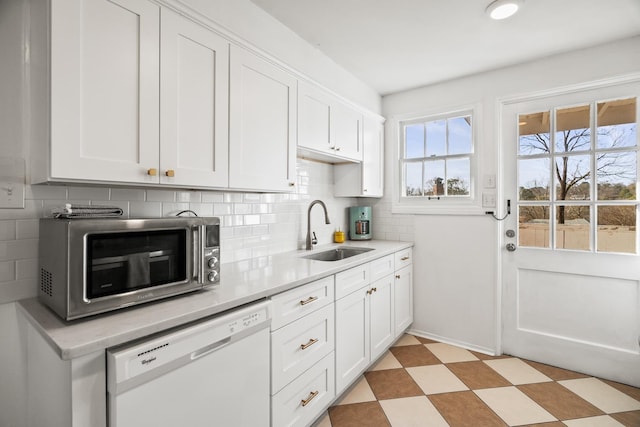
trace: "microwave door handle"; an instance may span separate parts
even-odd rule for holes
[[[205,248],[206,226],[202,225],[194,226],[194,239],[193,274],[193,278],[200,284],[204,284],[204,256]]]

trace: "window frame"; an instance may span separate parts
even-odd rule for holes
[[[395,149],[394,156],[392,213],[407,214],[449,214],[472,215],[484,215],[486,210],[481,205],[481,197],[479,193],[481,186],[479,182],[479,165],[481,165],[481,153],[479,141],[479,137],[483,123],[480,104],[471,104],[452,108],[420,113],[401,115],[393,117],[391,122],[395,139]],[[405,141],[405,127],[409,125],[466,116],[471,116],[471,153],[461,155],[469,158],[469,196],[426,196],[408,197],[404,195],[405,182],[404,165],[412,160],[421,162],[429,157],[414,159],[405,159],[404,155]],[[433,157],[439,159],[453,159],[460,158],[461,154],[452,154]],[[496,195],[496,190],[495,186],[486,191]],[[496,210],[492,206],[489,210]]]

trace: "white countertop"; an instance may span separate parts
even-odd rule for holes
[[[313,253],[337,247],[368,247],[374,250],[339,261],[327,262],[301,258],[313,252],[303,250],[257,258],[221,265],[220,283],[210,288],[163,300],[74,321],[64,321],[35,298],[19,301],[18,306],[26,317],[51,345],[63,360],[72,359],[140,338],[229,310],[244,304],[259,300],[307,283],[336,273],[412,246],[411,242],[400,242],[372,240],[363,242],[350,241],[344,244],[335,244],[316,247]]]

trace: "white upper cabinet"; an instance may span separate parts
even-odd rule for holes
[[[161,9],[161,29],[160,148],[160,183],[205,187],[226,187],[228,183],[228,92],[229,42],[201,25],[168,10]]]
[[[159,6],[145,0],[71,0],[51,2],[51,52],[50,56],[51,90],[50,170],[34,170],[34,179],[43,179],[148,182],[159,178],[145,176],[147,169],[159,167],[158,141],[159,135]]]
[[[383,179],[384,173],[384,126],[380,119],[365,116],[363,127],[363,161],[359,164],[338,164],[334,165],[334,195],[338,197],[383,197],[384,183]]]
[[[230,123],[229,184],[231,188],[267,191],[292,191],[295,185],[296,143],[296,121],[297,79],[282,69],[243,48],[232,45],[230,63]]]
[[[298,88],[299,92],[298,101],[299,105],[298,150],[302,156],[333,162],[346,161],[362,162],[362,128],[363,114],[341,102],[338,98],[316,86],[309,83],[301,81]]]

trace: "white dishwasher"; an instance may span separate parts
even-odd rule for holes
[[[146,340],[107,349],[107,383],[108,423],[109,427],[242,426],[270,426],[270,358],[269,327],[271,319],[270,301],[261,301],[203,321]]]

